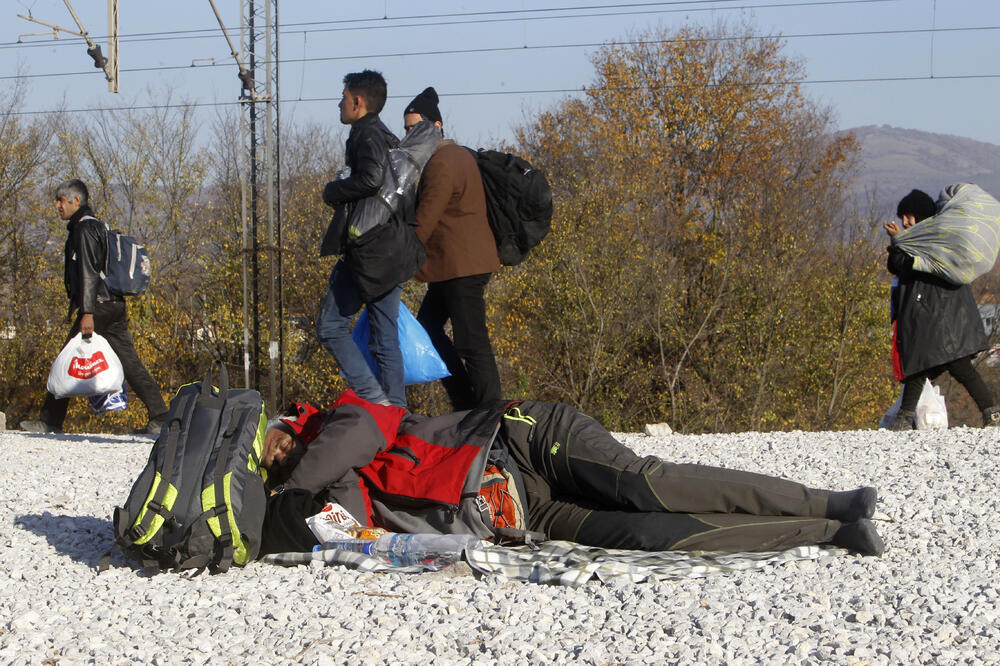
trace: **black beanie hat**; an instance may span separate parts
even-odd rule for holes
[[[434,87],[427,87],[411,101],[404,111],[404,115],[414,113],[420,114],[432,122],[441,122],[442,118],[438,106],[439,99]]]
[[[926,193],[918,189],[914,189],[898,203],[897,208],[896,215],[901,218],[905,214],[909,214],[914,216],[916,222],[920,222],[936,214],[936,205],[933,199]]]

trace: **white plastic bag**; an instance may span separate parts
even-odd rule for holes
[[[939,387],[932,385],[930,381],[926,379],[915,412],[915,420],[917,429],[948,429],[948,416],[944,398],[940,393]]]
[[[48,377],[47,388],[57,398],[108,394],[119,390],[124,382],[123,368],[120,361],[105,338],[94,332],[87,340],[79,333],[70,340],[59,354],[53,364]]]

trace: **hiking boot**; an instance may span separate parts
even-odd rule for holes
[[[915,412],[907,410],[900,410],[897,414],[895,419],[888,429],[891,431],[905,431],[915,429]]]
[[[982,411],[983,423],[983,427],[993,427],[1000,426],[1000,406],[992,406]]]
[[[52,426],[45,422],[40,420],[32,420],[28,421],[20,421],[20,429],[26,432],[39,434],[50,433],[62,433],[62,429]]]
[[[150,419],[146,425],[133,431],[133,435],[151,435],[155,437],[158,437],[163,426],[164,421],[161,417],[156,419]]]

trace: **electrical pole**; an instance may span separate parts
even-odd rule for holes
[[[209,0],[239,70],[238,77],[241,83],[240,101],[242,108],[240,124],[244,150],[240,151],[241,192],[243,329],[244,369],[246,385],[262,392],[262,345],[260,331],[261,317],[267,316],[267,396],[273,409],[284,407],[284,301],[283,297],[280,210],[280,129],[278,83],[278,0],[241,0],[240,52],[236,51],[213,0]],[[261,292],[266,290],[266,303],[262,309]]]
[[[34,18],[29,11],[27,16],[18,13],[19,18],[51,28],[54,39],[58,39],[60,31],[84,38],[88,46],[87,53],[94,62],[94,67],[103,71],[108,84],[109,92],[118,93],[118,0],[108,0],[108,57],[104,56],[100,46],[93,41],[74,10],[69,0],[63,1],[78,27],[78,32],[68,29]]]
[[[249,257],[249,284],[244,287],[245,310],[248,295],[252,324],[252,339],[246,347],[245,364],[249,366],[251,386],[263,392],[262,369],[267,368],[268,399],[274,409],[284,406],[284,326],[283,287],[281,279],[280,176],[280,132],[278,70],[279,59],[278,0],[242,0],[240,60],[246,64],[245,75],[241,75],[242,129],[245,165],[243,184],[244,234],[244,267]],[[266,319],[266,356],[261,335],[261,319]],[[245,344],[249,333],[245,325]]]

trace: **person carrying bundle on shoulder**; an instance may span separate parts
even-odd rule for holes
[[[902,431],[914,429],[916,408],[926,380],[933,380],[946,371],[965,387],[981,412],[984,427],[1000,425],[1000,409],[992,393],[972,363],[973,358],[989,346],[979,310],[968,284],[956,284],[938,275],[914,269],[914,256],[900,248],[896,241],[898,234],[934,216],[938,210],[934,200],[923,191],[915,189],[898,202],[896,214],[900,222],[890,221],[882,224],[891,240],[887,250],[887,270],[898,278],[892,294],[893,342],[892,356],[895,378],[903,384],[900,408],[889,430]]]

